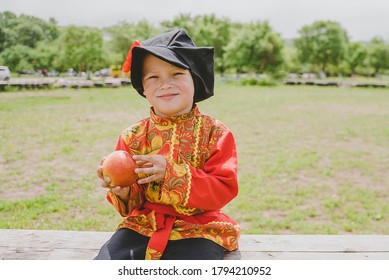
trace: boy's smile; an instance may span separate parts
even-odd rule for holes
[[[142,81],[144,90],[144,94],[153,107],[156,114],[162,117],[171,117],[189,113],[193,106],[194,92],[194,84],[193,79],[189,70],[180,68],[164,61],[150,54],[147,54],[143,61]]]
[[[179,94],[171,93],[165,93],[167,94],[162,94],[156,97],[164,100],[169,100],[178,95]]]

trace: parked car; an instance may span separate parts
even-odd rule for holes
[[[0,66],[0,81],[8,81],[10,79],[11,75],[11,73],[8,67],[6,66]]]

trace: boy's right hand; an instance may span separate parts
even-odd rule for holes
[[[97,174],[99,178],[103,180],[102,184],[101,182],[101,187],[105,188],[109,188],[112,192],[119,196],[122,201],[124,202],[128,202],[129,198],[129,194],[130,190],[129,187],[124,187],[118,186],[112,187],[110,186],[111,178],[107,176],[104,179],[103,172],[103,168],[102,166],[105,159],[105,157],[103,157],[100,162],[100,164],[97,170]]]

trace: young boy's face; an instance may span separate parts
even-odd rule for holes
[[[144,94],[153,107],[156,114],[162,117],[168,117],[181,115],[190,112],[192,108],[194,96],[194,84],[193,79],[189,70],[177,67],[158,58],[151,54],[147,54],[144,59],[143,64],[142,79]]]

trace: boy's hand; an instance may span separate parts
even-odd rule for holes
[[[135,173],[139,174],[142,173],[149,175],[148,177],[138,180],[138,184],[145,184],[149,183],[153,181],[157,181],[164,180],[166,171],[166,160],[163,156],[159,155],[154,155],[150,156],[146,155],[134,155],[133,158],[136,162],[139,167],[135,169]]]
[[[110,186],[111,178],[107,176],[104,178],[102,170],[103,170],[103,167],[102,167],[105,157],[103,157],[100,162],[100,164],[97,170],[97,173],[98,177],[102,179],[103,181],[101,184],[102,187],[111,189],[112,192],[119,196],[122,201],[124,202],[128,202],[129,198],[129,187],[122,187],[118,186],[112,187]]]

